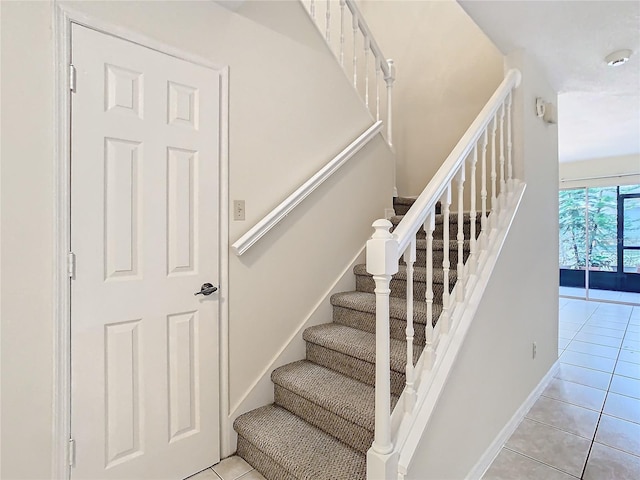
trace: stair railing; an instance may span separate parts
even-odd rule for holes
[[[311,17],[331,48],[348,78],[352,79],[353,85],[358,92],[374,118],[379,122],[383,117],[386,128],[386,139],[389,146],[393,147],[392,126],[392,94],[395,77],[395,69],[393,61],[384,56],[354,0],[316,0],[306,0],[302,2],[307,8]],[[386,96],[380,94],[382,79],[386,85]],[[339,7],[339,15],[334,13]]]
[[[391,223],[383,218],[373,223],[375,232],[367,244],[367,270],[375,280],[376,317],[375,437],[367,458],[367,479],[398,478],[398,464],[403,440],[399,436],[407,417],[411,420],[428,389],[426,378],[444,351],[438,348],[443,335],[454,329],[461,310],[483,266],[500,222],[500,212],[505,209],[519,182],[514,176],[512,153],[512,92],[520,83],[521,73],[514,69],[507,73],[504,80],[394,231],[390,233]],[[406,372],[406,386],[393,416],[390,410],[390,326],[389,311],[390,283],[393,275],[399,271],[402,259],[405,265],[407,282]],[[426,234],[426,285],[424,299],[414,299],[414,267],[418,232],[423,229]],[[426,302],[425,347],[416,363],[414,354],[414,302]],[[433,248],[437,217],[436,206],[439,202],[441,207],[443,256],[442,271],[436,284],[433,267]],[[457,214],[457,236],[450,240],[451,206],[455,199],[454,210]],[[438,319],[434,314],[435,289],[442,290],[442,306]],[[450,250],[457,250],[457,261],[453,272],[450,263]],[[464,223],[465,213],[470,220],[470,233],[465,238]],[[464,245],[468,237],[469,257],[464,263]],[[465,198],[464,183],[469,178],[469,195]],[[477,232],[477,218],[480,224]]]

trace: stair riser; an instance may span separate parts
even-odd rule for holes
[[[278,464],[239,434],[237,442],[237,454],[246,461],[265,477],[271,480],[300,480],[295,476],[288,473]]]
[[[375,313],[363,312],[341,307],[333,306],[333,322],[361,330],[371,333],[375,333]],[[406,340],[406,321],[394,318],[390,318],[390,337],[402,341]],[[414,323],[414,344],[420,346],[425,346],[425,326],[417,323]]]
[[[356,290],[361,292],[374,293],[375,287],[375,282],[371,276],[356,275]],[[392,279],[390,283],[391,294],[390,295],[397,298],[406,298],[406,289],[407,285],[405,280],[396,279]],[[414,299],[421,299],[425,298],[426,292],[426,283],[420,282],[414,280]],[[443,284],[433,284],[433,295],[434,293],[433,303],[442,304],[442,297],[444,290]],[[453,282],[450,282],[450,293],[453,287]]]
[[[409,210],[413,204],[415,202],[411,202],[411,204],[399,203],[394,200],[394,210],[397,216],[398,215],[405,215]],[[440,202],[438,202],[435,207],[436,214],[441,214],[441,206]]]
[[[374,436],[374,432],[347,420],[284,388],[276,384],[274,387],[274,393],[275,403],[329,434],[337,438],[351,447],[365,454],[371,446]]]
[[[360,381],[369,385],[375,386],[375,364],[364,361],[321,346],[307,341],[306,348],[306,358],[310,361],[343,374]],[[393,370],[390,372],[391,380],[391,393],[398,396],[401,394],[405,384],[405,374]]]

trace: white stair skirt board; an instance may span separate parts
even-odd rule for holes
[[[404,478],[416,452],[418,445],[436,407],[454,363],[461,349],[485,290],[489,281],[503,245],[508,235],[511,224],[517,213],[527,185],[521,182],[516,188],[506,209],[500,212],[499,228],[492,230],[491,248],[479,262],[478,274],[470,276],[466,301],[453,311],[452,318],[453,329],[441,338],[435,349],[436,362],[417,387],[418,397],[414,413],[409,421],[396,417],[400,415],[396,409],[392,415],[392,425],[399,424],[396,447],[400,454],[398,465],[400,478]]]
[[[503,446],[513,433],[528,412],[554,377],[559,369],[559,360],[556,360],[547,373],[514,414],[507,424],[503,428],[472,469],[467,476],[465,480],[479,480],[489,468],[501,450]]]

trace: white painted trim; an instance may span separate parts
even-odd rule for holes
[[[321,169],[276,207],[232,245],[233,252],[239,257],[244,253],[284,218],[299,204],[360,150],[377,134],[381,131],[382,121],[377,121],[364,132]]]
[[[227,415],[229,387],[228,368],[229,274],[229,67],[211,62],[201,57],[88,15],[56,1],[54,5],[53,20],[55,57],[54,64],[55,79],[54,92],[55,107],[54,114],[54,220],[54,337],[52,455],[52,478],[69,479],[71,472],[67,460],[68,440],[71,434],[71,347],[70,326],[71,306],[70,302],[71,286],[67,271],[67,254],[70,250],[71,201],[70,194],[71,95],[69,82],[68,67],[71,62],[71,24],[74,23],[136,44],[185,61],[218,71],[220,76],[219,217],[219,289],[220,409],[219,427],[221,439]]]
[[[52,478],[65,479],[70,478],[70,469],[67,463],[67,449],[71,431],[70,416],[71,387],[70,376],[70,298],[71,286],[67,271],[67,254],[70,250],[70,100],[69,68],[71,53],[70,16],[56,4],[54,8],[53,20],[55,56],[54,63],[55,80],[54,85],[54,181],[54,283],[54,317],[53,321],[54,331],[53,399],[52,452]]]
[[[559,368],[559,360],[556,360],[549,370],[530,394],[495,438],[491,444],[466,476],[464,480],[479,480],[489,468],[499,453],[506,442],[514,432],[520,423],[548,385],[554,378]]]
[[[491,242],[491,248],[483,264],[479,267],[478,274],[469,277],[474,286],[469,288],[470,295],[465,298],[465,303],[459,303],[452,314],[452,328],[449,334],[440,336],[436,352],[436,361],[431,371],[424,372],[425,376],[417,384],[418,397],[414,413],[411,417],[404,418],[396,436],[395,448],[400,454],[398,465],[399,473],[406,474],[423,434],[426,429],[459,353],[490,279],[512,223],[524,195],[526,184],[520,183],[516,187],[507,209],[501,210],[500,215],[505,217],[500,229],[494,231],[496,237]]]
[[[364,38],[367,38],[370,44],[370,48],[376,58],[380,63],[381,69],[385,77],[388,77],[392,75],[391,68],[387,62],[387,60],[377,43],[366,21],[364,16],[359,9],[355,0],[345,0],[345,4],[349,9],[354,17],[357,17],[358,26]]]
[[[68,21],[108,35],[116,37],[169,56],[215,70],[223,70],[228,66],[221,64],[217,64],[201,56],[181,49],[165,43],[153,38],[127,28],[116,25],[92,15],[90,15],[67,4],[63,1],[55,1],[57,8],[61,10]]]
[[[219,293],[219,415],[220,452],[221,458],[228,456],[229,446],[224,443],[228,435],[227,431],[230,427],[226,421],[229,408],[230,389],[229,368],[229,297],[230,288],[229,277],[229,141],[229,67],[223,67],[221,77],[220,122],[220,160],[219,183],[220,187],[219,196]]]
[[[360,249],[310,311],[306,318],[301,322],[283,346],[272,358],[271,362],[264,367],[260,375],[247,390],[245,394],[234,404],[227,419],[229,427],[229,438],[225,441],[236,446],[236,435],[232,428],[233,421],[242,414],[273,401],[273,385],[270,379],[271,372],[279,367],[292,362],[305,359],[305,342],[302,337],[303,331],[308,327],[325,323],[331,320],[332,310],[330,303],[330,297],[335,293],[355,290],[355,277],[352,272],[355,265],[364,262],[365,245]]]

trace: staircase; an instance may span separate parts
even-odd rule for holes
[[[332,295],[333,321],[306,329],[303,335],[306,345],[306,359],[282,366],[272,372],[275,403],[249,412],[237,418],[233,426],[238,434],[237,453],[269,480],[282,479],[320,480],[325,479],[366,480],[366,455],[374,439],[375,360],[376,352],[376,301],[374,293],[375,283],[364,265],[356,265],[353,272],[356,277],[356,291],[339,293]],[[391,408],[395,407],[405,386],[407,319],[407,268],[403,264],[390,282]],[[456,264],[458,260],[458,241],[444,242],[444,215],[436,213],[433,246],[433,321],[434,327],[443,309],[443,294],[446,288],[451,292],[456,282],[456,271],[450,271],[448,286],[443,283],[445,276],[443,270],[444,249],[448,246],[450,263]],[[427,292],[426,241],[423,230],[418,232],[416,243],[417,253],[413,276],[414,313],[414,365],[425,345],[425,328],[427,321],[427,306],[423,300]],[[390,220],[395,228],[413,203],[413,199],[395,198],[394,207],[397,215]],[[452,212],[449,216],[449,238],[455,238],[458,231],[458,216]],[[471,215],[464,214],[465,239],[470,237]],[[463,249],[463,262],[469,257],[470,245],[466,240]],[[476,228],[472,231],[480,233],[480,215],[475,215]]]

